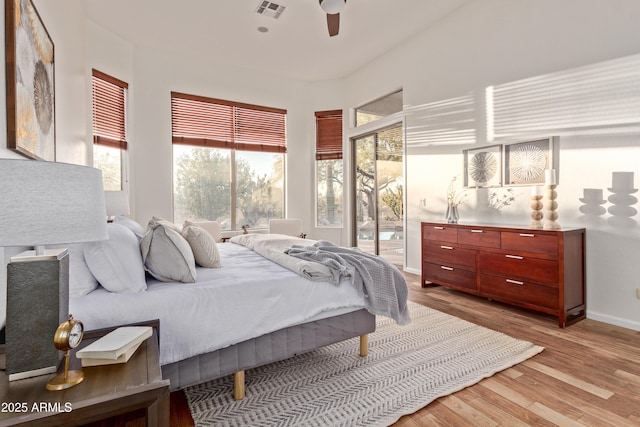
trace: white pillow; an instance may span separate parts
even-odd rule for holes
[[[84,256],[87,264],[93,275],[104,288],[111,292],[124,293],[138,293],[147,289],[145,274],[137,238],[131,230],[123,225],[111,222],[107,227],[109,237],[108,240],[88,243],[84,243]]]
[[[185,224],[182,230],[182,236],[186,239],[190,246],[197,264],[203,267],[210,268],[216,268],[220,266],[220,258],[216,243],[212,235],[202,227],[185,221]]]
[[[139,242],[145,233],[145,229],[139,223],[132,219],[121,215],[114,216],[113,222],[119,224],[123,225],[130,229],[138,239]]]
[[[161,281],[177,281],[187,283],[193,283],[196,279],[196,272],[195,259],[189,244],[174,227],[176,226],[165,221],[160,221],[153,219],[149,221],[147,230],[140,243],[141,252],[145,268],[152,276]]]
[[[49,248],[67,248],[69,255],[69,295],[72,297],[78,297],[86,295],[99,287],[99,284],[91,272],[85,260],[83,251],[84,245],[83,243],[76,243],[74,244],[69,244],[46,246]]]

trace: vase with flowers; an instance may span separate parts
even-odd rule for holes
[[[465,190],[458,192],[456,186],[457,180],[457,176],[454,176],[451,180],[448,187],[447,192],[447,208],[445,217],[448,223],[458,223],[459,217],[458,206],[466,201],[468,196]]]

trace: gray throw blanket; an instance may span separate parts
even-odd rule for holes
[[[333,273],[332,284],[337,285],[343,277],[352,277],[353,284],[364,297],[367,310],[371,313],[377,315],[383,315],[391,318],[401,325],[407,324],[411,321],[407,305],[408,291],[406,282],[400,271],[393,265],[383,258],[363,252],[357,248],[352,249],[341,247],[327,241],[320,240],[311,246],[295,245],[285,251],[288,255],[298,258],[316,262],[329,267]]]

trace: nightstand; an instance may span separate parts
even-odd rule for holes
[[[147,426],[169,427],[169,380],[163,380],[159,362],[159,320],[135,324],[153,326],[153,334],[139,348],[127,363],[82,368],[80,360],[75,357],[75,350],[71,353],[70,369],[82,369],[86,375],[84,381],[74,387],[61,391],[48,391],[44,386],[52,374],[10,382],[4,372],[0,372],[0,426],[27,425],[50,426],[79,426],[103,421],[100,425],[117,425],[131,419],[144,419]],[[108,328],[100,330],[85,332],[83,341],[76,350],[82,348],[116,328]]]

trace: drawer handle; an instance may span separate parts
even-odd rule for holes
[[[535,237],[535,234],[525,233],[520,233],[519,235],[522,237]]]
[[[481,230],[473,229],[469,231],[472,233],[483,233],[484,231],[485,230]]]
[[[437,230],[444,230],[444,227],[440,226],[434,226],[433,228]]]
[[[524,282],[520,281],[518,281],[510,279],[506,279],[506,282],[511,284],[520,285],[524,285]]]
[[[440,268],[448,271],[452,271],[455,270],[451,267],[444,266],[440,266]]]
[[[514,255],[505,255],[506,258],[514,259],[519,260],[523,260],[524,258],[525,257]]]
[[[440,248],[442,249],[453,250],[454,248],[450,246],[441,245]]]

